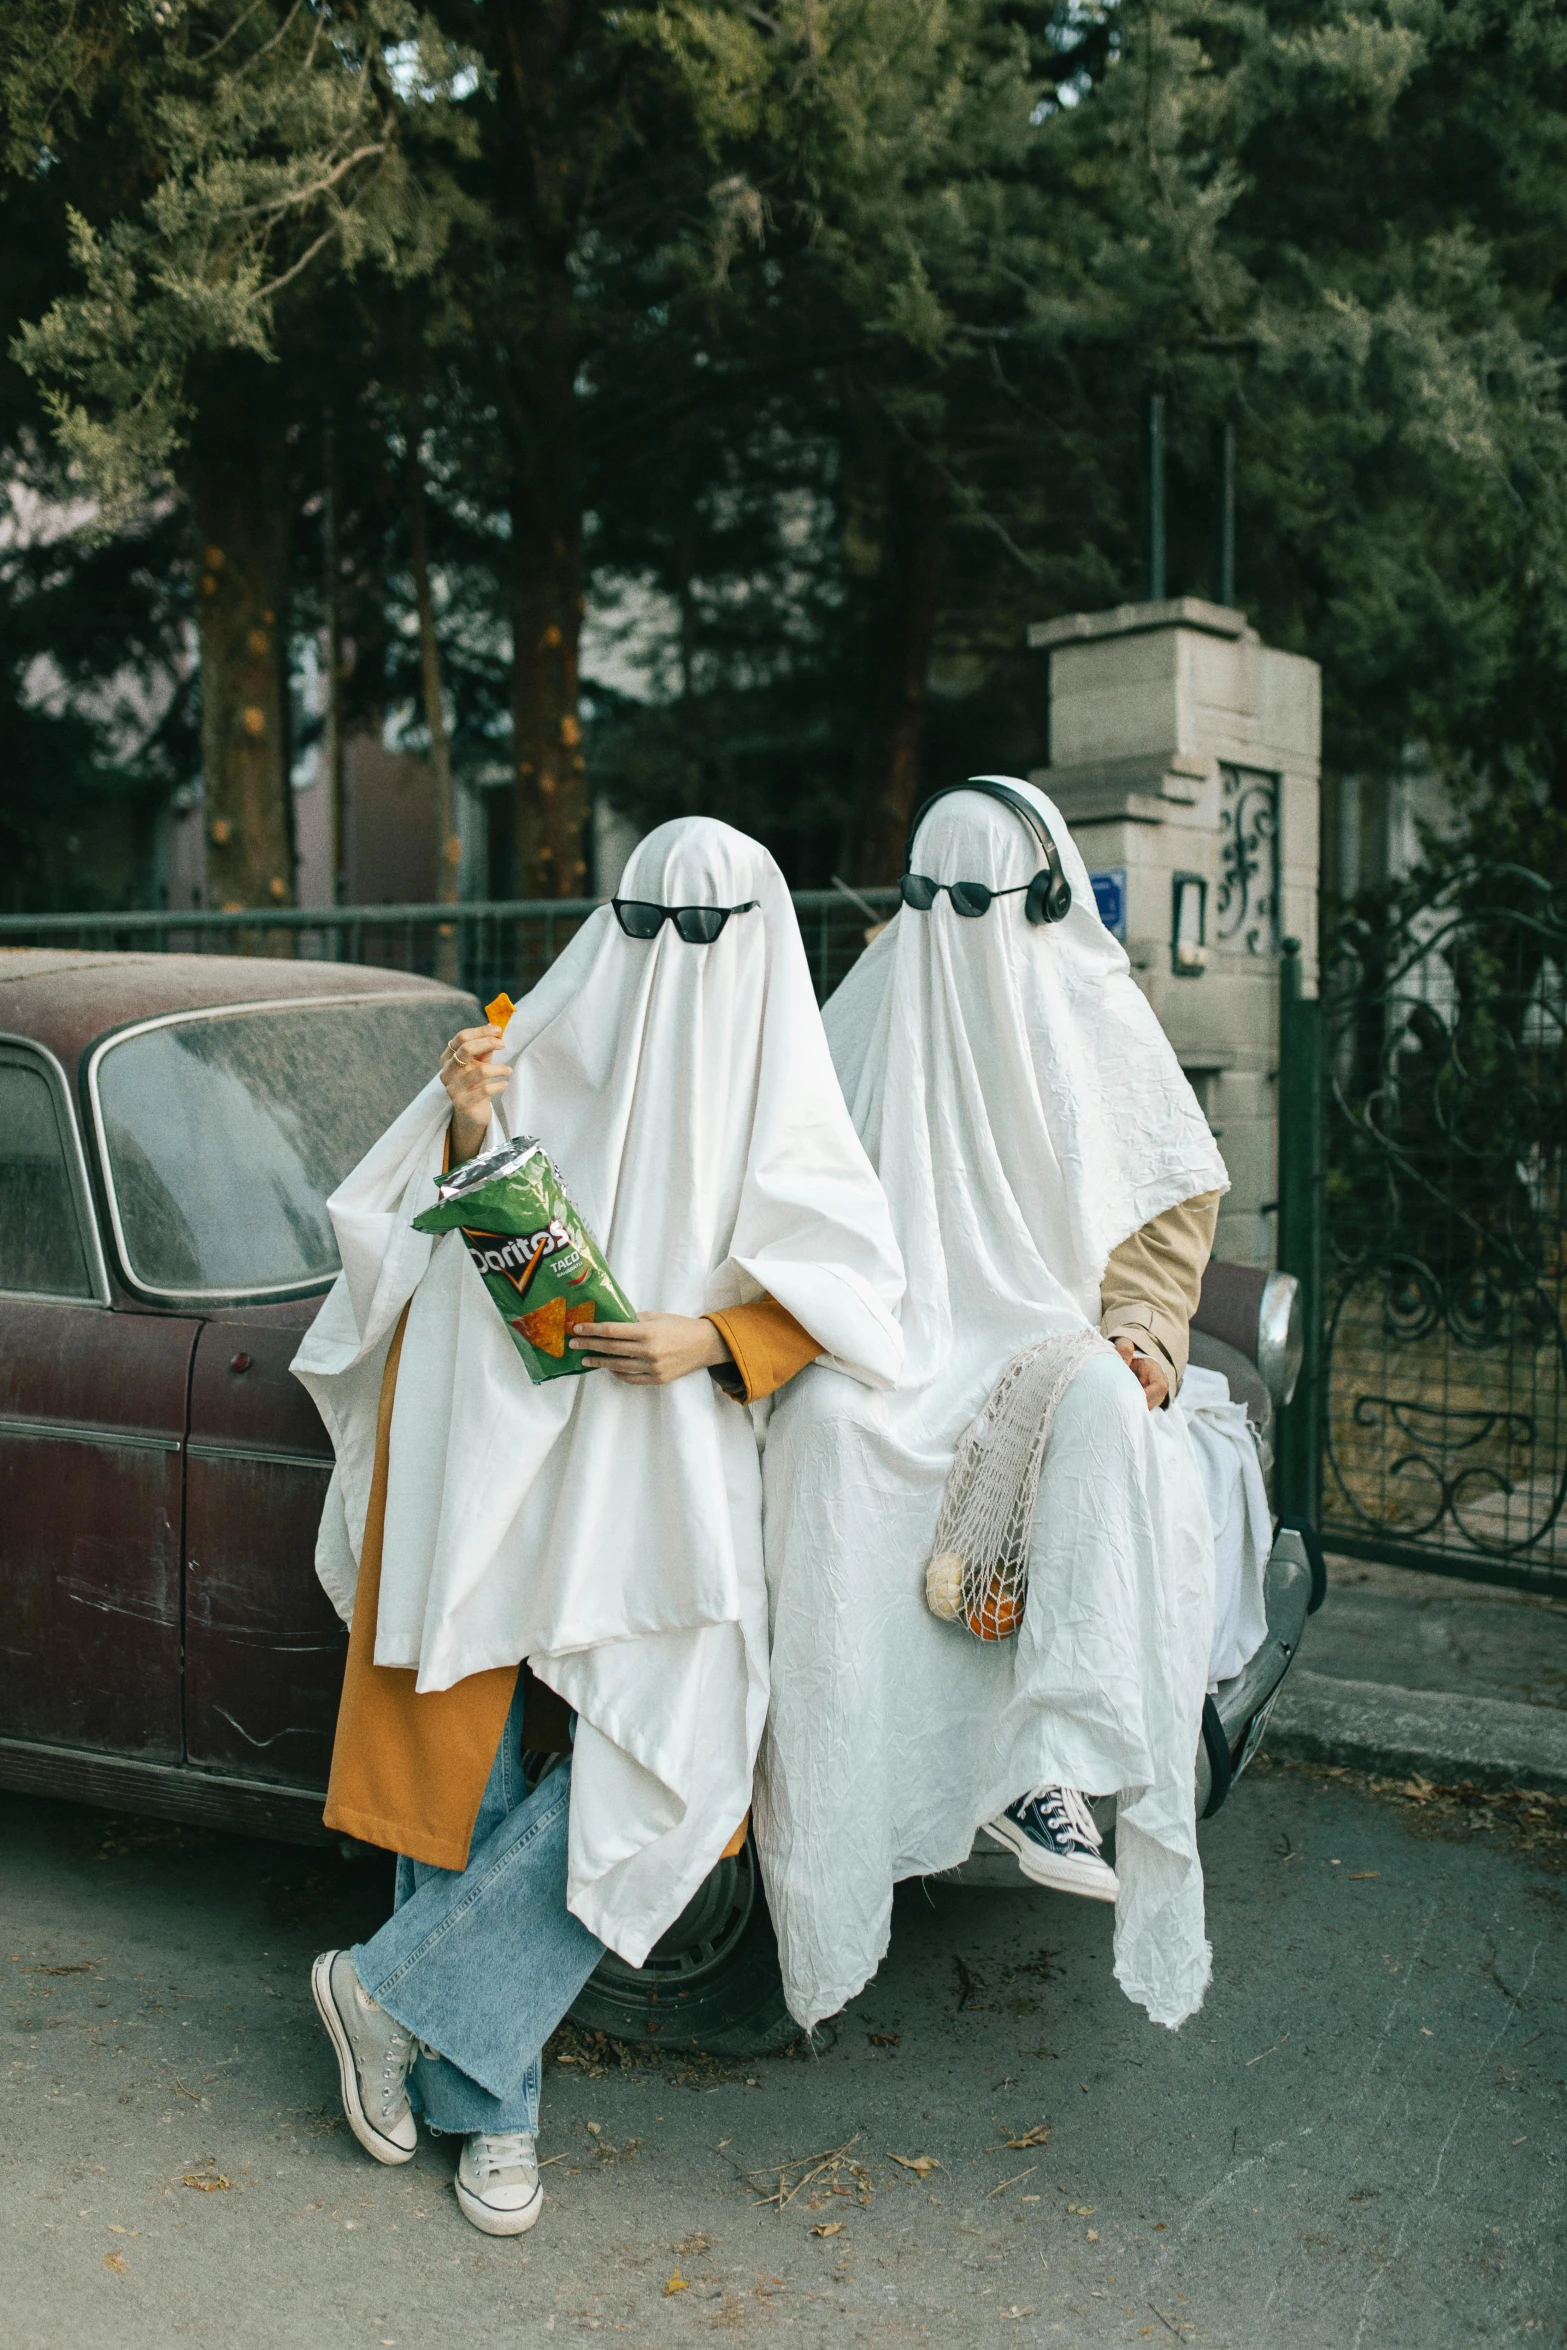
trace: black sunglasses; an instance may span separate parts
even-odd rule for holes
[[[986,914],[995,898],[1027,890],[1031,885],[1027,883],[999,891],[979,882],[962,881],[944,884],[922,875],[907,873],[901,877],[900,888],[903,902],[915,911],[929,911],[942,890],[946,890],[954,910],[960,917],[977,918]]]
[[[627,938],[642,941],[655,940],[666,918],[672,923],[679,937],[688,944],[707,944],[717,940],[731,915],[757,909],[758,900],[727,908],[697,905],[669,907],[650,902],[614,899],[611,903],[620,926]]]

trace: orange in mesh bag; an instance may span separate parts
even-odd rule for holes
[[[1011,1359],[979,1414],[959,1442],[943,1495],[925,1587],[927,1606],[938,1619],[960,1622],[978,1639],[995,1642],[1014,1636],[1022,1622],[1027,1594],[1028,1562],[1042,1460],[1058,1406],[1078,1368],[1093,1354],[1116,1352],[1097,1331],[1085,1329],[1046,1339]]]

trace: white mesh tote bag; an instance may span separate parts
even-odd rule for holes
[[[1084,1329],[1045,1339],[1015,1356],[1006,1366],[977,1418],[959,1441],[945,1487],[926,1576],[926,1604],[939,1619],[961,1623],[980,1640],[1000,1641],[1016,1634],[1026,1603],[1029,1554],[1042,1462],[1058,1406],[1076,1372],[1091,1355],[1116,1351],[1098,1331]]]

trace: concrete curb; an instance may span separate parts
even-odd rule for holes
[[[1567,1713],[1499,1699],[1405,1689],[1379,1683],[1345,1680],[1297,1669],[1286,1678],[1268,1726],[1263,1747],[1275,1757],[1338,1764],[1387,1775],[1417,1773],[1434,1781],[1567,1793]]]

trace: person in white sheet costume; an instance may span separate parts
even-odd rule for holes
[[[387,1453],[373,1666],[405,1669],[420,1694],[473,1687],[522,1659],[577,1715],[571,1761],[523,1802],[512,1749],[510,1794],[491,1783],[467,1865],[400,1877],[400,1909],[369,1945],[318,1960],[317,2002],[338,2053],[350,2122],[379,2160],[405,2160],[414,2143],[405,2097],[381,2095],[382,2041],[395,2072],[417,2036],[448,2059],[422,2107],[434,2125],[502,2142],[514,2176],[504,2194],[482,2178],[463,2210],[489,2232],[518,2232],[538,2202],[532,2152],[538,2047],[605,1943],[635,1965],[682,1910],[746,1815],[768,1690],[758,1434],[751,1414],[704,1375],[596,1373],[534,1386],[457,1233],[421,1236],[410,1219],[433,1200],[454,1101],[434,1078],[330,1201],[344,1269],[293,1366],[320,1406],[338,1453],[317,1556],[323,1583],[347,1618],[371,1499],[383,1372],[405,1306]],[[620,897],[656,908],[732,908],[713,943],[692,943],[667,920],[643,938],[601,907],[513,1015],[490,1066],[509,1074],[491,1113],[486,1150],[519,1133],[541,1137],[627,1295],[712,1341],[702,1318],[770,1297],[852,1386],[897,1378],[901,1271],[882,1196],[841,1101],[784,878],[762,847],[719,822],[689,818],[656,829],[631,855]],[[552,1838],[558,1845],[558,1884],[543,1885]],[[518,1882],[508,1907],[495,1891],[510,1866]],[[721,1345],[680,1367],[725,1360]],[[616,1332],[593,1341],[608,1361]]]
[[[1214,1573],[1211,1528],[1174,1387],[1186,1340],[1143,1338],[1159,1317],[1133,1310],[1124,1332],[1107,1305],[1106,1267],[1134,1238],[1185,1220],[1210,1235],[1226,1172],[1195,1098],[1117,943],[1099,921],[1084,864],[1051,801],[1028,785],[987,778],[1025,797],[1052,833],[1073,898],[1066,919],[1033,925],[1024,912],[1041,845],[1017,811],[969,788],[943,797],[917,827],[910,862],[936,883],[981,881],[1000,894],[979,919],[962,917],[944,893],[924,912],[904,904],[824,1009],[829,1040],[853,1117],[887,1193],[907,1273],[904,1375],[896,1392],[870,1397],[823,1365],[806,1370],[773,1409],[765,1471],[773,1694],[756,1795],[758,1840],[791,2010],[806,2025],[838,2010],[874,1972],[887,1946],[894,1881],[960,1863],[983,1825],[1004,1829],[1035,1792],[1067,1798],[1062,1865],[1114,1887],[1082,1798],[1117,1794],[1116,1976],[1154,2019],[1173,2027],[1201,2003],[1210,1971],[1194,1820],[1194,1762],[1209,1655]],[[1024,1620],[1016,1638],[984,1643],[926,1608],[923,1579],[954,1449],[1009,1361],[1041,1338],[1101,1328],[1121,1345],[1083,1363],[1060,1403],[1039,1483]]]

